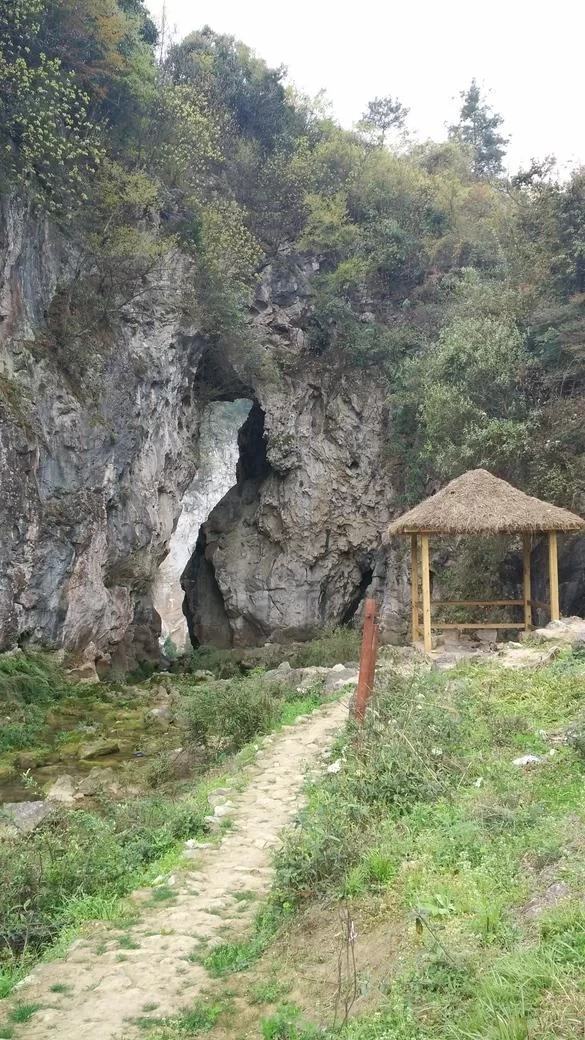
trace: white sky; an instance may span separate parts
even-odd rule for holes
[[[333,107],[333,114],[347,128],[360,118],[368,100],[391,93],[411,109],[407,126],[418,138],[445,138],[445,123],[454,121],[459,106],[458,92],[468,86],[473,76],[491,90],[490,103],[505,116],[504,131],[512,137],[506,162],[512,171],[532,158],[554,153],[560,165],[585,163],[585,135],[583,65],[585,6],[581,0],[557,0],[556,5],[540,0],[419,0],[396,3],[367,0],[350,4],[345,0],[297,0],[285,4],[270,0],[166,0],[168,19],[180,37],[208,23],[216,31],[232,34],[253,48],[270,65],[287,65],[289,80],[312,96],[324,87]],[[154,16],[159,18],[164,0],[146,0]]]

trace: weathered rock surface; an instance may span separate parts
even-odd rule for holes
[[[117,753],[119,750],[119,744],[117,741],[104,738],[89,743],[81,744],[77,752],[79,760],[91,760]]]
[[[46,797],[47,801],[59,803],[65,806],[70,806],[74,804],[75,784],[73,777],[68,774],[63,774],[53,783],[47,792]]]
[[[5,803],[0,806],[0,837],[3,833],[10,835],[18,832],[26,834],[34,830],[53,810],[54,806],[44,801],[25,801],[14,803]]]
[[[384,602],[385,629],[391,638],[402,628],[407,576],[398,548],[382,551],[381,534],[396,506],[385,462],[385,390],[370,374],[362,376],[308,355],[304,328],[310,304],[310,282],[318,264],[288,257],[265,270],[250,316],[260,335],[256,358],[246,346],[234,360],[232,349],[205,340],[176,288],[189,282],[188,261],[175,257],[153,273],[130,302],[115,300],[113,328],[103,335],[92,314],[78,316],[73,335],[67,290],[78,259],[75,249],[35,215],[6,200],[0,220],[0,650],[26,639],[72,650],[77,655],[94,646],[97,673],[157,654],[160,619],[153,608],[152,589],[180,512],[181,501],[199,466],[199,429],[205,403],[250,398],[256,403],[241,435],[237,482],[211,514],[184,577],[188,623],[194,637],[224,646],[308,637],[324,626],[349,619],[369,584]],[[96,680],[86,655],[83,678]]]

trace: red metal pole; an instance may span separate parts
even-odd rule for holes
[[[359,674],[354,715],[357,722],[361,723],[364,719],[367,703],[373,689],[375,674],[376,656],[378,639],[377,608],[376,601],[368,598],[365,603],[364,624],[360,660]]]

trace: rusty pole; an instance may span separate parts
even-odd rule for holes
[[[363,722],[368,700],[373,689],[375,674],[376,657],[378,637],[377,612],[377,605],[375,600],[367,599],[365,603],[363,636],[362,640],[358,681],[354,717],[358,723]]]

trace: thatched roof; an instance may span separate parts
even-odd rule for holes
[[[441,534],[462,534],[539,533],[549,531],[575,531],[585,528],[585,520],[575,514],[527,495],[483,469],[470,470],[452,481],[444,488],[390,524],[387,536],[425,532]]]

